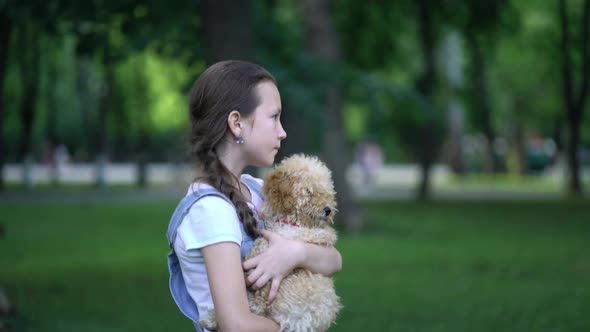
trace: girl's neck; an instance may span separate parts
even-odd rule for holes
[[[231,185],[237,190],[246,201],[247,202],[251,202],[252,200],[251,194],[249,189],[246,185],[241,182],[239,177],[235,178],[232,176],[228,178],[226,176],[226,181],[230,181]],[[208,175],[209,174],[202,173],[202,176],[198,177],[195,181],[206,183],[214,187],[215,187],[215,183],[209,183],[210,179]]]
[[[219,147],[217,150],[218,157],[221,162],[236,178],[239,181],[242,172],[246,165],[241,156],[240,150],[236,149],[237,146],[230,144],[226,144]]]

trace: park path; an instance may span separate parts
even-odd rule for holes
[[[105,170],[106,187],[101,189],[92,188],[95,174],[93,164],[68,165],[62,172],[60,179],[64,186],[52,187],[47,184],[50,180],[51,170],[41,165],[32,165],[31,172],[32,186],[27,191],[18,185],[22,180],[22,167],[18,165],[6,165],[4,172],[5,178],[11,185],[9,190],[0,193],[0,203],[23,202],[46,202],[50,203],[67,202],[144,202],[168,200],[177,201],[186,193],[187,185],[194,176],[189,166],[162,164],[150,164],[148,168],[148,186],[144,188],[137,188],[133,185],[136,174],[135,164],[109,164]],[[558,199],[565,196],[561,190],[540,190],[534,187],[513,188],[509,189],[489,185],[467,186],[447,185],[451,176],[447,168],[443,166],[435,166],[432,173],[433,185],[432,199],[439,200],[535,200]],[[353,166],[349,168],[348,179],[353,188],[362,188],[353,192],[353,196],[359,200],[414,200],[414,189],[418,180],[418,171],[416,165],[387,165],[378,171],[375,185],[371,187],[359,186],[360,182],[359,169]],[[563,171],[559,168],[554,168],[539,176],[539,181],[552,181],[561,184]],[[590,169],[586,168],[584,177],[590,178]]]

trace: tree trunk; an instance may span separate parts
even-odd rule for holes
[[[201,4],[204,37],[206,44],[206,60],[208,65],[224,60],[237,59],[251,61],[255,61],[255,43],[253,21],[253,1],[215,0],[203,0]]]
[[[459,101],[453,96],[448,105],[448,115],[449,137],[448,145],[449,161],[450,166],[454,174],[461,175],[464,173],[465,169],[463,155],[462,141],[464,130],[464,111]]]
[[[22,52],[20,58],[21,79],[23,83],[20,108],[21,124],[20,146],[18,152],[18,160],[24,163],[25,159],[32,153],[32,133],[38,94],[39,70],[40,51],[39,42],[39,33],[34,25],[28,22],[23,22],[20,39]]]
[[[289,99],[284,98],[282,101],[283,102],[282,121],[286,132],[289,137],[281,143],[281,149],[277,157],[277,161],[281,161],[284,157],[303,151],[309,151],[309,139],[311,135],[310,129],[308,125],[309,121],[303,116],[302,116],[300,108],[296,107]]]
[[[431,4],[429,0],[419,0],[417,4],[419,24],[419,36],[424,64],[424,71],[417,83],[417,88],[424,98],[428,100],[428,104],[433,108],[434,96],[434,88],[436,79],[435,60],[435,45]],[[431,123],[423,125],[421,133],[416,133],[421,136],[421,143],[416,148],[415,146],[421,173],[417,196],[418,199],[427,199],[431,196],[430,183],[429,184],[431,167],[434,162],[435,145],[433,129],[428,127],[434,126]]]
[[[223,60],[243,60],[255,62],[256,58],[255,53],[255,44],[253,18],[253,1],[215,0],[205,0],[200,2],[201,10],[201,18],[203,21],[203,31],[206,48],[206,61],[208,66]],[[242,172],[254,175],[258,173],[256,167],[249,166]]]
[[[566,150],[569,174],[568,179],[568,189],[569,193],[575,196],[581,194],[582,188],[580,177],[579,166],[579,157],[577,151],[580,141],[580,120],[573,117],[568,120],[569,128],[568,133],[567,152]]]
[[[433,152],[434,138],[431,130],[426,128],[417,133],[421,138],[421,144],[415,148],[420,149],[418,159],[419,163],[420,177],[417,193],[417,199],[422,200],[428,200],[431,196],[431,191],[430,174],[432,166],[434,162],[433,158],[434,150]]]
[[[76,85],[75,89],[77,95],[81,127],[80,133],[80,137],[82,141],[80,145],[85,149],[85,159],[91,160],[91,156],[96,156],[95,148],[92,145],[94,139],[93,135],[94,131],[91,125],[90,115],[93,105],[89,91],[89,83],[91,79],[90,74],[90,68],[88,59],[82,55],[77,56],[75,61],[76,69]]]
[[[473,108],[478,107],[472,114],[474,114],[476,124],[483,133],[486,138],[486,142],[484,162],[484,170],[488,173],[496,173],[498,169],[493,145],[495,138],[495,134],[491,122],[491,105],[489,91],[487,84],[487,80],[485,60],[481,47],[480,42],[475,34],[468,31],[467,36],[467,43],[471,56],[472,64],[470,70],[473,92],[473,102],[471,103]]]
[[[0,192],[5,188],[4,174],[3,170],[5,161],[4,143],[4,119],[5,115],[4,94],[4,82],[6,70],[6,65],[8,57],[8,51],[10,43],[10,38],[12,30],[12,21],[8,14],[1,10],[0,11]]]
[[[52,186],[58,186],[62,175],[60,165],[54,163],[54,158],[55,148],[60,144],[64,143],[58,138],[57,121],[57,116],[59,105],[56,88],[54,84],[49,84],[44,90],[44,97],[46,101],[47,108],[46,123],[46,130],[44,146],[44,153],[49,154],[49,160],[51,164],[50,173],[51,171],[50,178]],[[45,38],[46,42],[44,46],[47,56],[44,62],[44,66],[46,66],[47,78],[48,82],[56,82],[58,79],[58,61],[57,48],[53,46],[54,39],[50,38]]]
[[[518,118],[514,120],[513,140],[513,144],[515,144],[516,154],[517,169],[517,173],[522,176],[526,174],[528,169],[527,154],[527,144],[525,134],[524,126],[521,119]]]
[[[360,231],[364,225],[364,220],[361,215],[361,211],[351,196],[346,175],[347,168],[351,163],[347,152],[343,127],[342,100],[341,90],[336,81],[326,90],[322,118],[323,135],[322,140],[322,151],[327,165],[332,171],[335,187],[338,194],[339,208],[339,217],[346,230],[353,232]],[[337,37],[330,12],[330,0],[304,0],[303,5],[305,37],[310,50],[323,64],[335,66],[340,60],[340,54]]]
[[[443,55],[445,78],[447,89],[447,123],[448,127],[447,154],[447,161],[453,173],[461,176],[464,172],[464,162],[463,155],[462,140],[464,133],[465,122],[464,107],[460,97],[461,91],[463,84],[463,69],[460,60],[462,49],[459,35],[456,31],[452,31],[447,34],[444,43],[444,50]]]
[[[581,32],[580,45],[573,45],[569,29],[569,20],[566,0],[559,0],[559,13],[561,32],[561,61],[562,83],[562,90],[564,105],[566,110],[568,129],[567,156],[569,174],[568,185],[568,193],[574,196],[578,196],[582,194],[582,184],[580,180],[579,171],[578,146],[580,139],[580,125],[583,120],[583,113],[588,92],[590,63],[589,45],[590,25],[590,0],[585,0],[583,4],[583,12]],[[577,97],[575,91],[575,82],[574,73],[576,69],[572,59],[571,50],[579,47],[582,51],[582,62],[580,70],[581,74],[581,81]]]
[[[290,155],[304,151],[310,151],[311,147],[311,138],[313,134],[310,127],[309,123],[314,123],[314,119],[312,119],[306,114],[301,114],[305,107],[296,96],[292,96],[286,93],[288,88],[286,82],[288,80],[277,77],[281,94],[282,104],[282,108],[281,119],[288,138],[281,142],[281,149],[274,160],[278,162]],[[264,5],[267,9],[266,14],[261,18],[264,20],[272,20],[276,12],[279,5],[278,0],[264,0]],[[285,60],[279,59],[278,61],[282,62]],[[299,70],[296,68],[291,71]]]
[[[57,116],[59,104],[57,97],[57,92],[54,84],[49,84],[49,86],[46,90],[45,98],[47,99],[47,115],[46,136],[52,143],[58,143],[57,126]],[[53,41],[55,40],[47,38],[47,45],[45,46],[49,54],[46,61],[47,68],[48,82],[56,82],[58,79],[58,74],[59,70],[58,65],[58,61],[57,48],[54,48]]]
[[[109,42],[105,40],[103,54],[103,64],[105,72],[105,76],[102,83],[101,95],[98,112],[97,127],[94,139],[94,144],[96,147],[96,181],[95,185],[99,188],[102,188],[106,186],[106,180],[105,169],[108,159],[108,117],[111,104],[112,89],[114,82],[114,70],[111,55]]]

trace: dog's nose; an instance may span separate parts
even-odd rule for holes
[[[331,209],[329,207],[325,207],[324,210],[325,216],[329,216],[331,212]]]

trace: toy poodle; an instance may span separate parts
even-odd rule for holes
[[[288,239],[298,240],[322,246],[334,246],[337,240],[337,233],[332,226],[336,209],[335,192],[330,170],[317,157],[297,154],[285,159],[265,177],[263,189],[265,199],[261,211],[265,228]],[[271,304],[267,303],[270,287],[270,282],[259,290],[247,292],[251,312],[272,319],[280,325],[280,331],[309,332],[325,331],[335,322],[336,317],[342,306],[334,288],[333,279],[298,267],[282,280],[275,299]],[[261,253],[268,248],[268,241],[263,237],[258,237],[246,258],[251,258]],[[199,321],[200,325],[210,330],[217,330],[213,309],[208,315]]]

